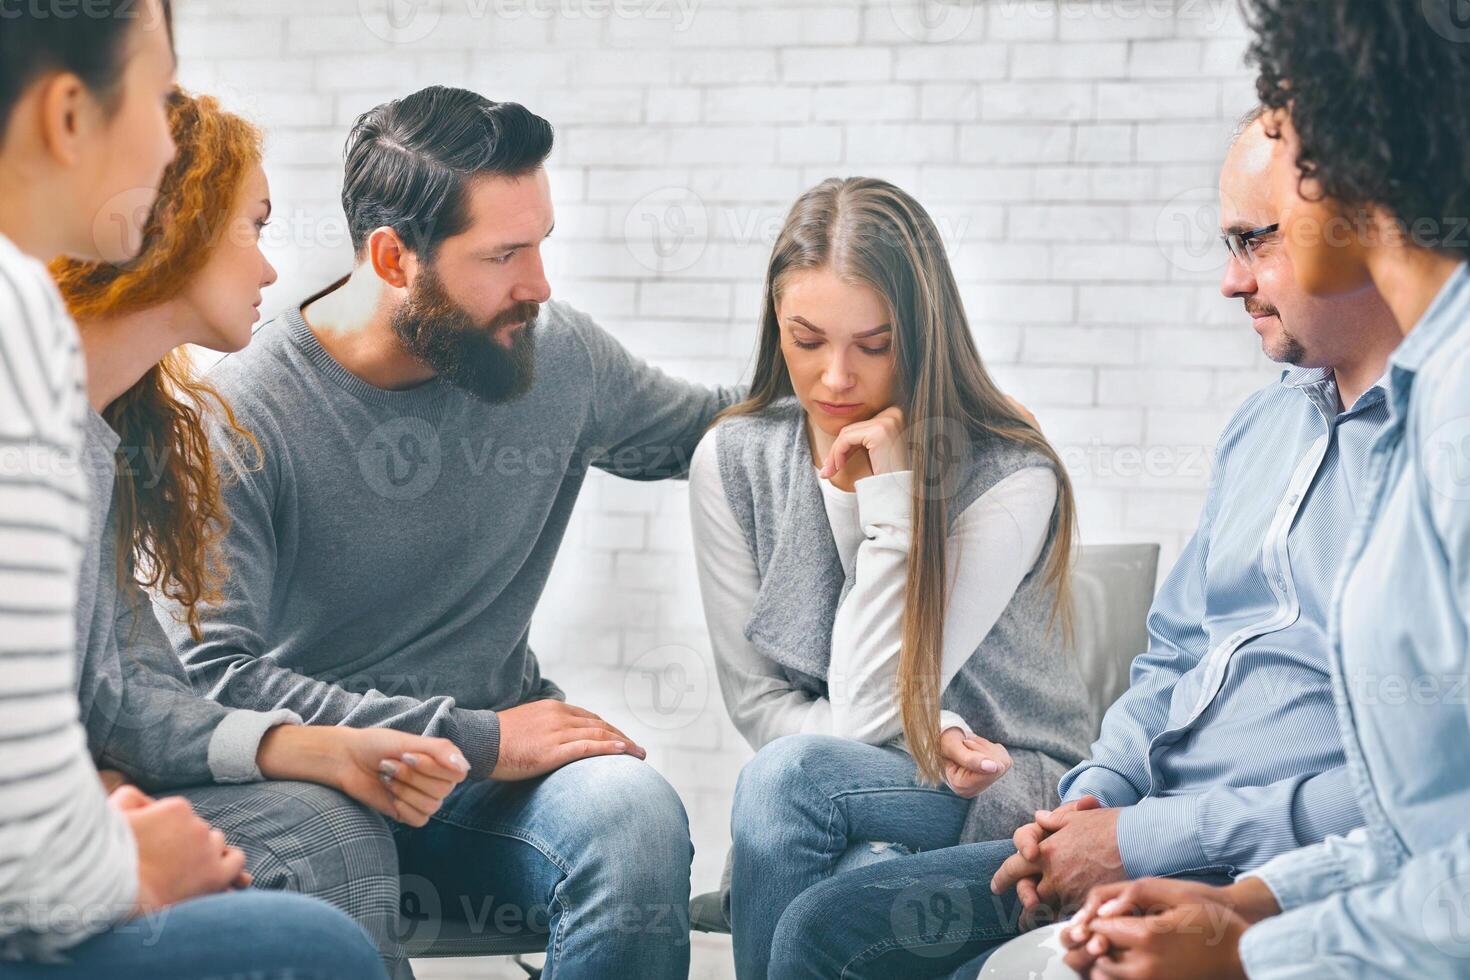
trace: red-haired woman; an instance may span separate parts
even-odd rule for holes
[[[277,276],[258,244],[271,210],[258,130],[209,98],[174,91],[168,114],[178,150],[144,230],[141,253],[126,265],[58,260],[51,270],[80,329],[89,374],[85,461],[93,508],[78,609],[79,693],[91,751],[108,783],[130,782],[148,791],[181,791],[205,818],[245,851],[256,885],[306,891],[341,906],[372,933],[392,971],[407,972],[393,934],[398,900],[396,849],[381,815],[420,827],[469,769],[453,744],[446,740],[388,730],[306,725],[291,711],[257,712],[227,709],[196,694],[154,616],[149,591],[173,600],[192,629],[200,606],[228,590],[228,569],[218,546],[226,524],[208,433],[215,424],[232,433],[239,452],[251,453],[255,439],[237,424],[230,408],[193,366],[186,344],[228,353],[248,345],[263,291]]]

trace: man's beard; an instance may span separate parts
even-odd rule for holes
[[[1276,317],[1282,326],[1280,341],[1274,345],[1266,344],[1263,348],[1268,358],[1276,362],[1297,365],[1301,364],[1307,357],[1307,351],[1300,341],[1289,333],[1276,308],[1267,303],[1245,299],[1245,308],[1249,314],[1265,313]]]
[[[535,376],[535,349],[534,328],[540,305],[533,303],[517,303],[486,322],[480,322],[449,298],[435,272],[426,268],[416,281],[410,295],[393,314],[391,325],[404,350],[434,371],[436,375],[488,403],[499,404],[519,398],[530,390]],[[507,326],[524,323],[513,335],[508,347],[497,339]]]

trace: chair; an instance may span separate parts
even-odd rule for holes
[[[503,932],[492,918],[481,925],[453,915],[443,915],[437,892],[427,880],[413,875],[404,875],[401,880],[401,890],[398,938],[410,958],[491,957],[511,956],[532,980],[540,980],[541,969],[525,962],[522,956],[544,952],[548,938],[546,933],[527,929]]]
[[[1128,687],[1132,660],[1148,649],[1147,616],[1154,597],[1160,547],[1152,543],[1083,546],[1074,566],[1072,580],[1076,659],[1093,708],[1096,727],[1107,709]]]
[[[722,891],[717,890],[693,896],[690,902],[690,924],[692,930],[708,933],[727,934],[731,931],[723,909]]]
[[[1074,565],[1072,579],[1076,658],[1093,712],[1094,733],[1108,707],[1127,689],[1132,659],[1147,649],[1147,614],[1153,600],[1160,549],[1157,544],[1083,545]],[[724,914],[721,891],[713,891],[693,896],[690,906],[690,920],[693,930],[709,933],[727,933],[731,930]]]

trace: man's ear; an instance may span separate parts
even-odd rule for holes
[[[368,259],[380,280],[392,287],[402,289],[408,286],[408,267],[415,260],[396,232],[391,227],[383,226],[372,231],[367,242]]]
[[[86,137],[89,129],[100,122],[101,109],[78,76],[68,72],[57,72],[37,83],[38,119],[43,149],[56,162],[65,167],[74,166],[81,157],[81,144]]]

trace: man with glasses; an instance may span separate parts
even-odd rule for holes
[[[1253,256],[1261,248],[1273,241],[1279,230],[1279,223],[1274,223],[1263,227],[1246,230],[1229,230],[1220,236],[1222,241],[1235,259],[1242,264],[1248,266],[1254,266]]]
[[[932,851],[838,875],[806,891],[789,909],[773,942],[772,977],[942,977],[1053,910],[1074,910],[1094,885],[1147,876],[1185,876],[1222,883],[1292,849],[1362,825],[1341,745],[1330,681],[1326,609],[1364,482],[1371,443],[1389,417],[1380,378],[1401,335],[1388,308],[1372,288],[1327,301],[1298,289],[1270,197],[1271,143],[1256,111],[1243,120],[1220,176],[1222,236],[1230,253],[1220,292],[1243,303],[1269,357],[1290,365],[1278,381],[1249,396],[1219,438],[1211,484],[1197,531],[1157,596],[1149,617],[1150,647],[1133,662],[1131,687],[1108,711],[1090,755],[1059,784],[1063,805],[1018,829],[1012,839]],[[1060,948],[1046,931],[1019,938],[987,962],[987,976],[1038,976]]]

